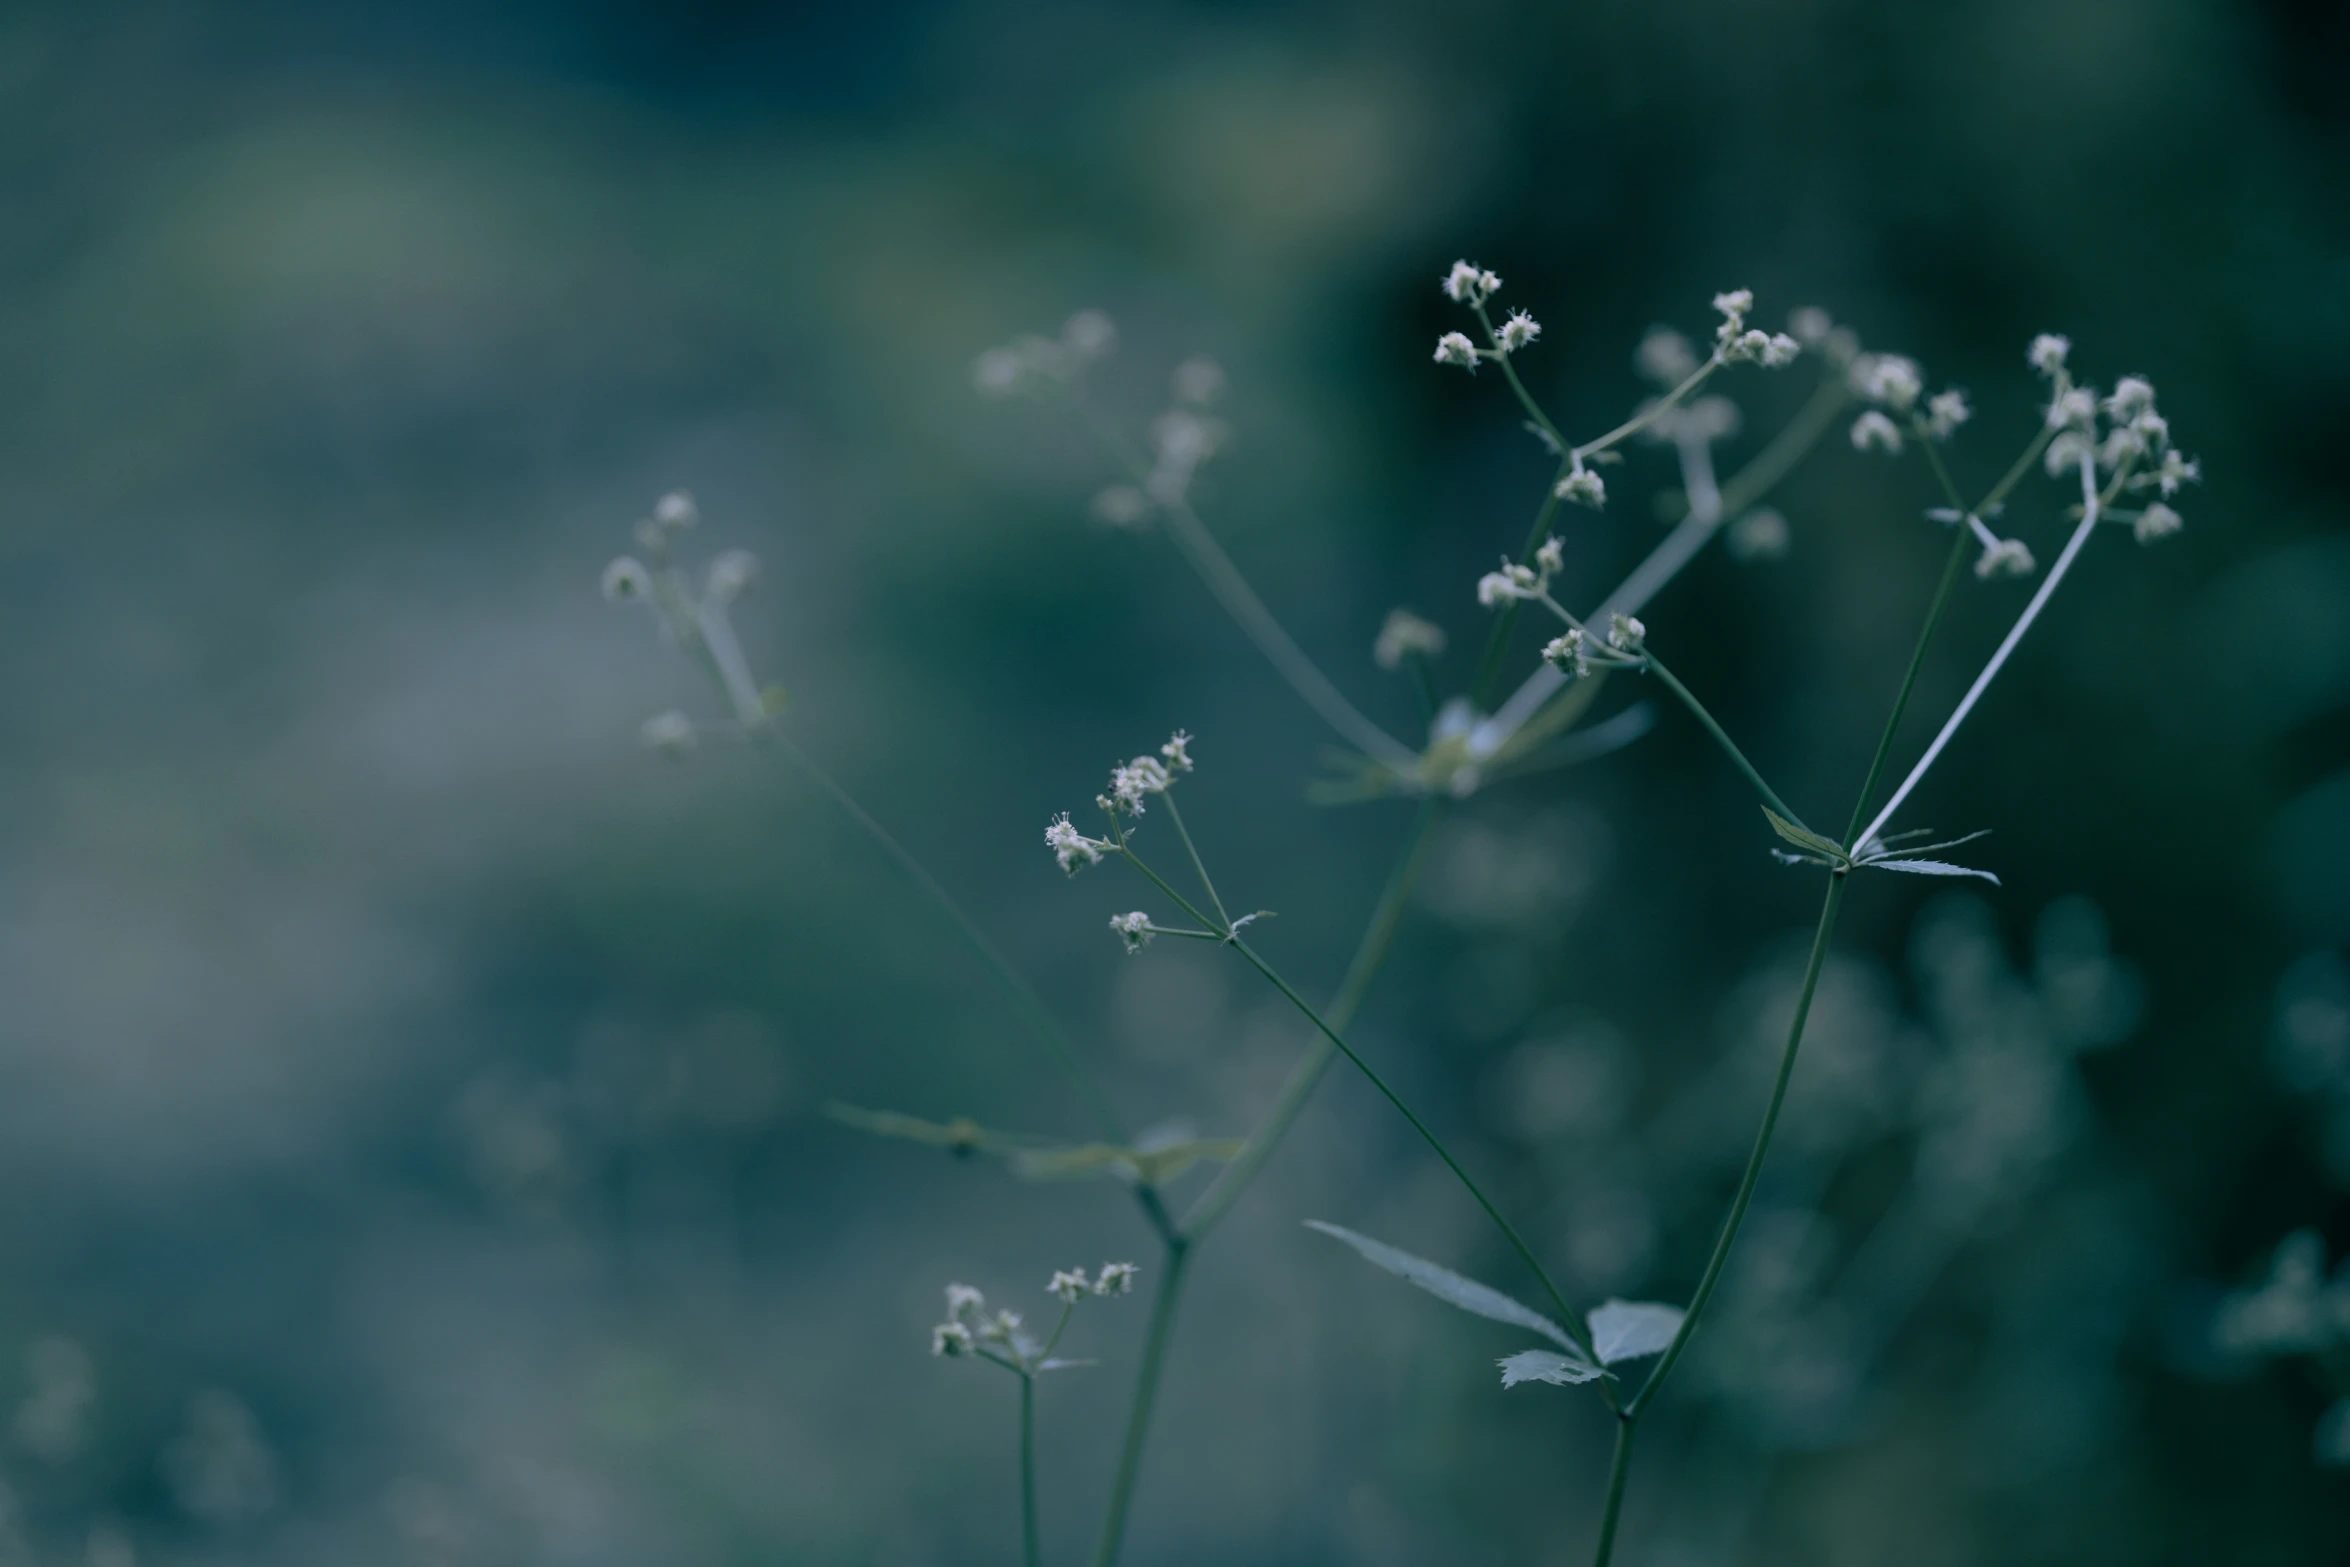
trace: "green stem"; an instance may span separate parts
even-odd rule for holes
[[[1137,1373],[1136,1385],[1114,1475],[1108,1507],[1095,1555],[1095,1567],[1112,1567],[1119,1554],[1159,1382],[1190,1255],[1190,1242],[1179,1238],[1168,1244]]]
[[[1956,534],[1926,620],[1917,639],[1894,704],[1882,731],[1844,836],[1845,847],[1856,852],[1859,846],[1850,840],[1859,829],[1894,742],[1899,725],[1913,691],[1928,648],[1959,575],[1972,535],[1963,521],[1954,530]]]
[[[1583,1324],[1521,1236],[1433,1132],[1370,1065],[1247,942],[1235,937],[1230,944],[1314,1025],[1332,1045],[1390,1102],[1472,1196],[1540,1283],[1568,1329],[1588,1353],[1591,1347]]]
[[[1513,599],[1494,618],[1471,687],[1473,705],[1481,710],[1489,701],[1520,605]],[[1517,558],[1521,565],[1530,565],[1537,550],[1548,536],[1552,522],[1561,505],[1555,486],[1571,472],[1571,460],[1562,458],[1552,481],[1545,488],[1544,497]]]
[[[1020,1383],[1020,1456],[1024,1554],[1026,1567],[1041,1567],[1034,1447],[1034,1375],[1023,1373]]]
[[[1198,853],[1170,790],[1160,796],[1193,867],[1217,914],[1220,934],[1229,935],[1233,927],[1230,917],[1221,901],[1202,859]]]
[[[1502,350],[1499,337],[1492,325],[1483,302],[1478,302],[1472,307],[1492,349],[1493,357],[1518,400],[1531,419],[1548,438],[1557,452],[1566,453],[1569,444],[1527,390],[1512,365],[1510,355]]]
[[[1798,827],[1806,825],[1768,784],[1704,706],[1688,689],[1653,653],[1644,649],[1646,665],[1691,712],[1775,812]]]
[[[1631,1449],[1636,1430],[1636,1421],[1628,1411],[1618,1416],[1607,1487],[1593,1567],[1608,1567],[1616,1538],[1627,1477]]]
[[[1756,1190],[1763,1164],[1786,1096],[1845,887],[1846,874],[1833,872],[1817,925],[1799,997],[1768,1104],[1732,1205],[1713,1251],[1675,1337],[1638,1394],[1625,1407],[1626,1418],[1637,1419],[1677,1363],[1711,1299]]]
[[[1697,369],[1662,397],[1611,431],[1572,450],[1569,461],[1578,463],[1610,448],[1651,425],[1665,413],[1677,406],[1719,368],[1722,362],[1717,353],[1709,356]]]
[[[759,731],[883,849],[903,874],[932,900],[1007,993],[1016,1009],[1077,1087],[1093,1116],[1112,1140],[1122,1145],[1131,1140],[1104,1094],[1035,990],[919,861],[811,757],[780,730],[767,726]]]

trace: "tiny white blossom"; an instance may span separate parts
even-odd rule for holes
[[[931,1348],[933,1356],[957,1357],[971,1353],[975,1345],[972,1331],[960,1321],[952,1321],[934,1326]]]
[[[1903,444],[1900,429],[1883,413],[1872,408],[1860,415],[1851,427],[1850,438],[1853,446],[1857,451],[1881,450],[1889,454],[1899,454]]]
[[[1581,676],[1589,673],[1587,638],[1580,629],[1570,628],[1567,632],[1546,644],[1542,650],[1542,655],[1546,661],[1563,671]]]
[[[1490,608],[1502,603],[1530,596],[1539,590],[1540,582],[1534,571],[1526,566],[1506,561],[1501,569],[1480,578],[1477,591],[1480,604]]]
[[[1747,289],[1738,289],[1716,294],[1712,301],[1713,308],[1722,314],[1724,319],[1718,331],[1719,340],[1726,344],[1735,339],[1744,329],[1744,318],[1753,307],[1753,293]]]
[[[1171,378],[1172,394],[1177,402],[1207,408],[1220,400],[1227,384],[1225,372],[1217,361],[1204,355],[1197,355],[1186,359],[1175,366]]]
[[[1500,289],[1502,280],[1495,274],[1462,260],[1455,263],[1441,283],[1442,291],[1455,302],[1473,306],[1481,303]]]
[[[698,519],[698,508],[690,492],[680,489],[664,494],[655,505],[654,521],[664,528],[681,529],[694,525]]]
[[[707,596],[719,603],[729,603],[756,579],[759,569],[757,558],[748,550],[730,549],[713,558],[706,571],[705,590]]]
[[[959,1283],[948,1283],[945,1292],[948,1315],[951,1320],[960,1320],[968,1314],[976,1313],[984,1309],[985,1303],[983,1292],[974,1287]]]
[[[1936,441],[1947,441],[1959,427],[1971,419],[1972,411],[1964,392],[1956,389],[1949,389],[1935,395],[1928,401],[1926,422],[1929,435]]]
[[[1090,1286],[1083,1269],[1069,1269],[1055,1272],[1048,1284],[1048,1292],[1070,1305],[1089,1292]]]
[[[2104,400],[2104,409],[2111,419],[2127,422],[2142,412],[2150,411],[2154,406],[2155,390],[2150,382],[2140,376],[2123,376],[2116,383],[2112,393]]]
[[[1721,346],[1722,356],[1725,362],[1759,361],[1771,346],[1771,335],[1757,329],[1749,329],[1724,339]]]
[[[1138,1266],[1130,1262],[1104,1263],[1093,1286],[1093,1292],[1098,1296],[1131,1293],[1134,1281],[1139,1271]]]
[[[1635,617],[1616,612],[1611,618],[1607,641],[1612,648],[1626,652],[1638,650],[1644,642],[1645,632],[1644,624]]]
[[[1157,758],[1142,756],[1114,769],[1111,776],[1107,797],[1130,815],[1143,815],[1145,795],[1164,792],[1172,780],[1167,769]]]
[[[977,1332],[979,1338],[986,1341],[1003,1342],[1011,1340],[1023,1325],[1024,1319],[1020,1313],[1008,1310],[1000,1310],[980,1322]]]
[[[1605,485],[1597,473],[1577,467],[1558,483],[1554,491],[1558,498],[1597,508],[1603,507],[1605,502]]]
[[[1515,352],[1530,344],[1539,337],[1541,330],[1539,323],[1524,310],[1513,310],[1497,333],[1500,350],[1505,354]]]
[[[603,571],[601,584],[603,596],[614,603],[641,600],[650,594],[652,585],[649,573],[642,563],[632,557],[622,556],[611,561]]]
[[[1116,332],[1111,318],[1100,309],[1086,309],[1073,314],[1064,325],[1062,337],[1063,343],[1082,359],[1092,360],[1104,357],[1115,344]]]
[[[2135,414],[2129,421],[2129,429],[2150,447],[2161,447],[2168,445],[2170,432],[2167,419],[2150,407]]]
[[[1734,559],[1744,561],[1775,558],[1786,554],[1790,543],[1790,529],[1783,515],[1774,509],[1759,508],[1741,516],[1730,525],[1725,538],[1725,546]]]
[[[2068,338],[2060,334],[2043,333],[2034,337],[2027,350],[2027,362],[2042,376],[2054,378],[2064,370],[2071,345]]]
[[[1178,729],[1160,749],[1160,753],[1170,768],[1177,772],[1187,773],[1194,770],[1194,764],[1188,753],[1188,747],[1193,738],[1185,732]]]
[[[1434,354],[1434,362],[1474,369],[1477,363],[1477,352],[1470,340],[1462,332],[1452,331],[1441,335]]]
[[[2094,425],[2097,401],[2093,388],[2075,387],[2067,390],[2052,399],[2046,413],[2046,423],[2051,428],[2071,427],[2085,430]]]
[[[2106,437],[2097,450],[2097,462],[2108,471],[2118,470],[2126,463],[2144,454],[2148,449],[2146,440],[2130,426],[2115,426],[2109,430]]]
[[[1389,613],[1374,644],[1373,657],[1379,667],[1392,670],[1401,667],[1405,658],[1414,655],[1433,657],[1443,652],[1448,638],[1441,628],[1399,607]]]
[[[2139,544],[2148,544],[2177,532],[2183,527],[2183,518],[2172,508],[2159,501],[2147,506],[2133,524],[2133,536]]]
[[[679,755],[693,748],[697,742],[697,732],[691,720],[681,711],[671,709],[646,720],[639,730],[640,743],[649,749],[668,755]]]
[[[1109,917],[1108,926],[1123,939],[1128,955],[1140,952],[1151,940],[1155,934],[1151,927],[1148,915],[1141,910]]]
[[[1880,354],[1862,356],[1851,369],[1851,384],[1854,390],[1869,401],[1901,411],[1911,408],[1923,391],[1923,374],[1915,362],[1901,355]]]
[[[1563,570],[1563,546],[1557,536],[1549,536],[1535,553],[1535,566],[1543,578],[1556,575]]]
[[[1127,485],[1113,485],[1098,491],[1089,504],[1089,513],[1095,520],[1110,526],[1125,529],[1139,528],[1148,518],[1150,507],[1149,499],[1137,488]]]
[[[1803,346],[1799,339],[1786,333],[1771,334],[1766,342],[1758,349],[1756,357],[1765,368],[1780,368],[1792,363],[1800,356]]]
[[[1086,866],[1098,864],[1103,853],[1112,846],[1106,841],[1088,838],[1073,827],[1068,813],[1064,812],[1047,825],[1045,840],[1065,873],[1073,876],[1081,863]]]
[[[2160,468],[2155,476],[2162,495],[2167,499],[2174,494],[2182,483],[2201,481],[2200,466],[2197,460],[2183,457],[2175,449],[2165,451]]]
[[[1668,327],[1652,326],[1642,339],[1635,352],[1634,366],[1641,375],[1668,388],[1681,382],[1697,371],[1701,362],[1687,337]]]
[[[1995,575],[2028,576],[2035,570],[2034,558],[2027,545],[2016,539],[2003,539],[1986,546],[1975,567],[1978,579],[1987,579]]]

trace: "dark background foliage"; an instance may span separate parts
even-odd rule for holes
[[[2209,1307],[2303,1226],[2350,1244],[2350,1163],[2326,1083],[2271,1064],[2279,980],[2350,937],[2350,553],[2338,483],[2350,334],[2342,8],[2188,0],[1105,7],[896,3],[793,11],[734,5],[17,5],[0,17],[0,541],[6,766],[0,773],[0,1549],[11,1562],[991,1562],[1015,1559],[1008,1388],[922,1353],[947,1278],[1029,1302],[1053,1266],[1155,1252],[1114,1187],[1031,1185],[827,1124],[825,1098],[1075,1133],[1079,1109],[961,949],[864,840],[769,755],[718,747],[677,768],[635,747],[644,714],[707,699],[640,623],[595,601],[595,574],[659,491],[692,486],[709,546],[751,546],[767,567],[740,620],[794,728],[1033,972],[1135,1118],[1240,1131],[1307,1038],[1247,974],[1166,942],[1129,963],[1101,924],[1138,894],[1107,871],[1064,885],[1037,834],[1120,757],[1183,725],[1201,737],[1186,811],[1276,959],[1318,995],[1337,980],[1406,812],[1305,804],[1326,740],[1159,540],[1087,522],[1100,459],[1037,411],[972,396],[973,355],[1092,304],[1122,324],[1104,403],[1138,426],[1185,353],[1225,362],[1233,439],[1200,488],[1207,518],[1297,637],[1383,722],[1413,725],[1409,693],[1366,657],[1385,610],[1407,602],[1452,630],[1457,684],[1485,625],[1469,585],[1520,534],[1547,467],[1499,386],[1430,367],[1441,268],[1471,255],[1546,323],[1526,373],[1570,431],[1612,423],[1639,393],[1627,356],[1652,320],[1703,333],[1715,289],[1752,286],[1766,325],[1812,302],[1976,396],[1954,466],[1983,488],[2036,418],[2022,344],[2063,329],[2089,377],[2144,372],[2208,477],[2161,548],[2102,537],[1918,802],[1921,821],[1994,829],[1980,898],[1884,875],[1855,885],[1822,1026],[1738,1281],[1635,1474],[1624,1559],[1634,1562],[2310,1562],[2345,1549],[2343,1482],[2310,1449],[2333,1388],[2308,1359],[2240,1365],[2209,1352]],[[1589,1293],[1684,1294],[1761,1101],[1754,1042],[1818,886],[1771,863],[1741,784],[1672,713],[1620,756],[1481,794],[1451,825],[1358,1034]],[[1581,1561],[1605,1466],[1602,1412],[1560,1389],[1498,1390],[1489,1360],[1519,1345],[1383,1280],[1296,1226],[1328,1217],[1523,1288],[1469,1206],[1359,1081],[1340,1076],[1203,1259],[1136,1514],[1133,1561]],[[1940,559],[1926,476],[1830,441],[1779,495],[1795,544],[1780,562],[1700,561],[1647,617],[1658,642],[1798,805],[1840,821]],[[1145,1305],[1133,1300],[1085,1328],[1103,1365],[1045,1398],[1048,1548],[1065,1562],[1089,1544]],[[1591,600],[1652,542],[1662,459],[1635,452],[1606,515],[1571,519],[1571,596]],[[2025,592],[1967,583],[1920,705],[1946,710]],[[1801,393],[1749,371],[1735,382],[1752,451]],[[2062,499],[2035,483],[2009,525],[2052,556]],[[2074,971],[2110,1002],[2083,1034],[2049,1022]],[[1830,1302],[1820,1277],[1894,1282]]]

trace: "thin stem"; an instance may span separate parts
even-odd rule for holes
[[[1962,530],[1957,530],[1932,605],[1915,644],[1893,707],[1884,725],[1849,821],[1845,837],[1845,847],[1857,852],[1860,844],[1853,836],[1879,780],[1922,667],[1923,660],[1957,580],[1972,535]]]
[[[1494,1223],[1538,1281],[1570,1331],[1588,1352],[1591,1348],[1580,1319],[1520,1235],[1433,1132],[1374,1069],[1245,941],[1235,937],[1231,944],[1345,1056],[1412,1126]]]
[[[1998,673],[2048,601],[2100,520],[2101,502],[2095,486],[2093,459],[2084,455],[2080,465],[2084,500],[2082,520],[2021,615],[1905,780],[1861,835],[1862,842],[1877,835],[1922,779]]]
[[[1632,1444],[1636,1431],[1636,1420],[1628,1410],[1618,1418],[1612,1454],[1606,1495],[1596,1547],[1594,1567],[1609,1567],[1618,1527]]]
[[[1020,1459],[1024,1552],[1026,1567],[1041,1567],[1034,1446],[1034,1375],[1024,1373],[1020,1380]]]
[[[1796,1007],[1770,1099],[1726,1221],[1678,1331],[1639,1393],[1625,1406],[1626,1417],[1636,1419],[1676,1365],[1713,1294],[1758,1185],[1762,1167],[1786,1095],[1844,891],[1846,876],[1842,871],[1831,874]]]
[[[1519,607],[1514,599],[1496,615],[1478,664],[1471,690],[1473,704],[1481,708],[1489,700]],[[1517,558],[1520,564],[1529,564],[1549,533],[1551,524],[1561,505],[1556,486],[1571,470],[1571,460],[1562,458],[1551,482],[1546,486],[1543,499]]]
[[[1167,812],[1218,917],[1218,929],[1227,936],[1233,928],[1230,917],[1221,901],[1202,859],[1193,842],[1170,790],[1160,796]]]
[[[938,907],[1011,998],[1014,1007],[1076,1085],[1095,1119],[1116,1143],[1124,1144],[1130,1140],[1107,1098],[1036,991],[926,868],[796,743],[771,724],[757,729],[884,850],[902,873]]]
[[[1514,394],[1531,419],[1547,437],[1555,450],[1564,453],[1569,445],[1553,423],[1527,390],[1512,365],[1510,355],[1501,347],[1501,341],[1490,320],[1484,302],[1480,300],[1471,306],[1491,346],[1493,360],[1499,365]]]
[[[1672,672],[1651,652],[1646,652],[1646,665],[1691,712],[1776,813],[1800,828],[1805,824],[1768,784],[1704,706]]]
[[[1189,1261],[1190,1243],[1178,1237],[1168,1244],[1137,1373],[1136,1385],[1113,1479],[1109,1503],[1095,1555],[1095,1567],[1112,1567],[1120,1550],[1163,1365]]]
[[[1676,406],[1715,372],[1722,362],[1717,351],[1687,377],[1662,397],[1619,426],[1594,440],[1572,449],[1571,460],[1577,463],[1608,449],[1651,425],[1657,419]]]

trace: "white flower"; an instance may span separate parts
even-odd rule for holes
[[[698,509],[690,492],[681,489],[664,494],[655,505],[654,521],[663,528],[680,529],[694,525],[698,519]]]
[[[2145,453],[2147,446],[2143,438],[2133,429],[2127,426],[2117,426],[2110,429],[2105,439],[2098,448],[2097,459],[2099,465],[2110,471],[2117,470],[2129,461]]]
[[[2169,428],[2167,419],[2150,407],[2134,415],[2129,422],[2129,429],[2151,447],[2160,447],[2169,443]]]
[[[1150,941],[1156,933],[1151,927],[1148,915],[1143,911],[1134,911],[1126,914],[1110,916],[1108,926],[1124,940],[1126,952],[1130,955],[1140,952]]]
[[[1139,1271],[1138,1266],[1130,1262],[1104,1263],[1093,1286],[1093,1292],[1098,1296],[1131,1293],[1134,1281]]]
[[[1546,579],[1559,573],[1563,568],[1563,546],[1557,536],[1549,536],[1535,553],[1535,565],[1541,576]]]
[[[2147,379],[2136,376],[2123,376],[2116,383],[2112,393],[2103,403],[2109,418],[2126,423],[2142,412],[2151,411],[2154,405],[2155,389]]]
[[[1532,569],[1506,560],[1501,570],[1480,577],[1477,590],[1480,605],[1490,608],[1502,603],[1530,596],[1539,591],[1541,583]]]
[[[934,1356],[957,1357],[971,1353],[974,1347],[973,1333],[960,1321],[951,1321],[934,1326],[931,1349]]]
[[[1771,508],[1759,508],[1741,516],[1733,522],[1727,532],[1725,546],[1734,559],[1744,561],[1782,557],[1790,546],[1790,530],[1782,514]]]
[[[1002,1342],[1011,1340],[1023,1325],[1024,1319],[1020,1313],[1008,1310],[1000,1310],[981,1322],[977,1331],[982,1340]]]
[[[1563,671],[1579,675],[1588,675],[1589,669],[1587,639],[1580,629],[1571,628],[1565,633],[1546,644],[1542,650],[1542,655],[1546,661]]]
[[[1771,348],[1771,335],[1756,329],[1749,329],[1725,340],[1722,345],[1722,354],[1725,362],[1759,361]]]
[[[1022,390],[1027,378],[1027,367],[1023,354],[1010,346],[997,346],[979,355],[973,366],[973,381],[976,388],[983,395],[994,398],[1008,397]]]
[[[1075,829],[1068,814],[1064,812],[1048,824],[1045,840],[1065,873],[1073,876],[1081,863],[1087,866],[1098,864],[1103,853],[1113,846],[1107,841],[1088,838]]]
[[[1975,567],[1978,579],[1987,579],[1996,574],[2015,576],[2028,576],[2035,570],[2035,561],[2029,548],[2020,540],[2006,538],[1986,546]]]
[[[732,549],[720,553],[708,565],[705,581],[705,593],[711,599],[721,604],[730,602],[757,578],[759,567],[758,559],[747,550]]]
[[[1658,325],[1650,328],[1637,347],[1634,357],[1635,368],[1643,376],[1668,388],[1681,382],[1697,371],[1701,363],[1689,340],[1669,327]]]
[[[1477,353],[1473,343],[1462,333],[1454,331],[1443,334],[1440,338],[1434,354],[1434,362],[1474,369],[1477,363]]]
[[[1392,670],[1400,668],[1405,658],[1414,655],[1433,657],[1443,652],[1448,639],[1441,628],[1400,607],[1390,611],[1374,644],[1373,657],[1379,667]]]
[[[1089,1292],[1090,1286],[1083,1269],[1069,1269],[1055,1272],[1048,1284],[1048,1292],[1070,1305]]]
[[[2133,524],[2133,536],[2139,544],[2148,544],[2177,532],[2183,527],[2183,518],[2172,508],[2159,501],[2147,506]]]
[[[1558,498],[1597,508],[1603,507],[1605,502],[1605,487],[1600,475],[1579,466],[1558,482],[1554,492]]]
[[[1869,401],[1901,411],[1909,410],[1923,391],[1922,373],[1915,362],[1901,355],[1865,355],[1855,362],[1850,373],[1852,389]]]
[[[619,602],[640,600],[650,595],[652,584],[648,570],[634,557],[622,556],[609,563],[602,574],[602,594],[608,601]]]
[[[1145,795],[1164,792],[1171,782],[1169,771],[1157,758],[1142,756],[1114,769],[1109,782],[1108,798],[1135,817],[1143,814]]]
[[[1151,503],[1140,490],[1128,485],[1113,485],[1100,490],[1089,503],[1088,512],[1095,520],[1110,526],[1127,529],[1139,528],[1148,518]]]
[[[1226,375],[1219,362],[1202,354],[1185,359],[1174,368],[1171,378],[1172,393],[1177,402],[1202,407],[1210,406],[1220,400],[1226,385]]]
[[[2066,430],[2049,443],[2043,458],[2044,467],[2050,477],[2062,477],[2076,470],[2083,459],[2094,455],[2093,449],[2085,437],[2075,431]]]
[[[1929,435],[1936,441],[1947,441],[1959,427],[1971,419],[1972,413],[1964,391],[1949,389],[1935,395],[1928,401],[1926,422]]]
[[[1797,338],[1786,333],[1771,334],[1766,342],[1757,350],[1756,357],[1765,368],[1780,368],[1792,363],[1800,356],[1803,346]]]
[[[1178,730],[1171,737],[1169,741],[1160,748],[1160,753],[1170,768],[1177,772],[1187,773],[1195,769],[1187,749],[1193,738],[1185,732]]]
[[[1792,311],[1789,318],[1789,328],[1794,337],[1804,346],[1819,348],[1825,344],[1834,326],[1833,319],[1827,311],[1815,306],[1805,306]]]
[[[1500,351],[1506,354],[1520,350],[1539,337],[1541,330],[1539,323],[1524,310],[1513,310],[1496,334]]]
[[[697,732],[691,720],[681,711],[671,709],[646,720],[639,730],[640,743],[649,749],[668,755],[675,756],[692,749],[697,741]]]
[[[1732,342],[1744,329],[1744,318],[1753,307],[1753,293],[1747,289],[1738,289],[1716,294],[1711,305],[1725,317],[1717,333],[1718,340],[1724,344]]]
[[[976,1313],[984,1309],[985,1303],[983,1293],[974,1287],[959,1283],[951,1283],[946,1286],[945,1293],[949,1320],[961,1320],[968,1314]]]
[[[1850,438],[1854,449],[1864,452],[1877,448],[1889,454],[1898,454],[1902,447],[1901,432],[1883,412],[1872,409],[1860,415],[1851,427]]]
[[[1073,314],[1063,326],[1062,342],[1081,359],[1090,360],[1104,357],[1114,345],[1116,334],[1114,324],[1106,313],[1098,309],[1086,309]]]
[[[2155,476],[2162,495],[2167,499],[2174,494],[2182,483],[2200,482],[2200,466],[2197,460],[2185,458],[2175,450],[2165,450],[2160,467]]]
[[[1473,306],[1482,303],[1501,288],[1502,280],[1493,273],[1462,260],[1456,262],[1441,283],[1442,291],[1455,302]]]
[[[2071,345],[2068,338],[2059,334],[2043,333],[2034,337],[2027,350],[2027,362],[2042,376],[2054,378],[2064,370]]]
[[[2046,422],[2051,429],[2070,427],[2085,430],[2093,427],[2097,405],[2094,391],[2086,386],[2067,389],[2053,399],[2046,412]]]
[[[1642,645],[1645,635],[1645,625],[1635,617],[1616,612],[1611,617],[1608,642],[1611,647],[1619,651],[1629,652],[1638,650]]]

